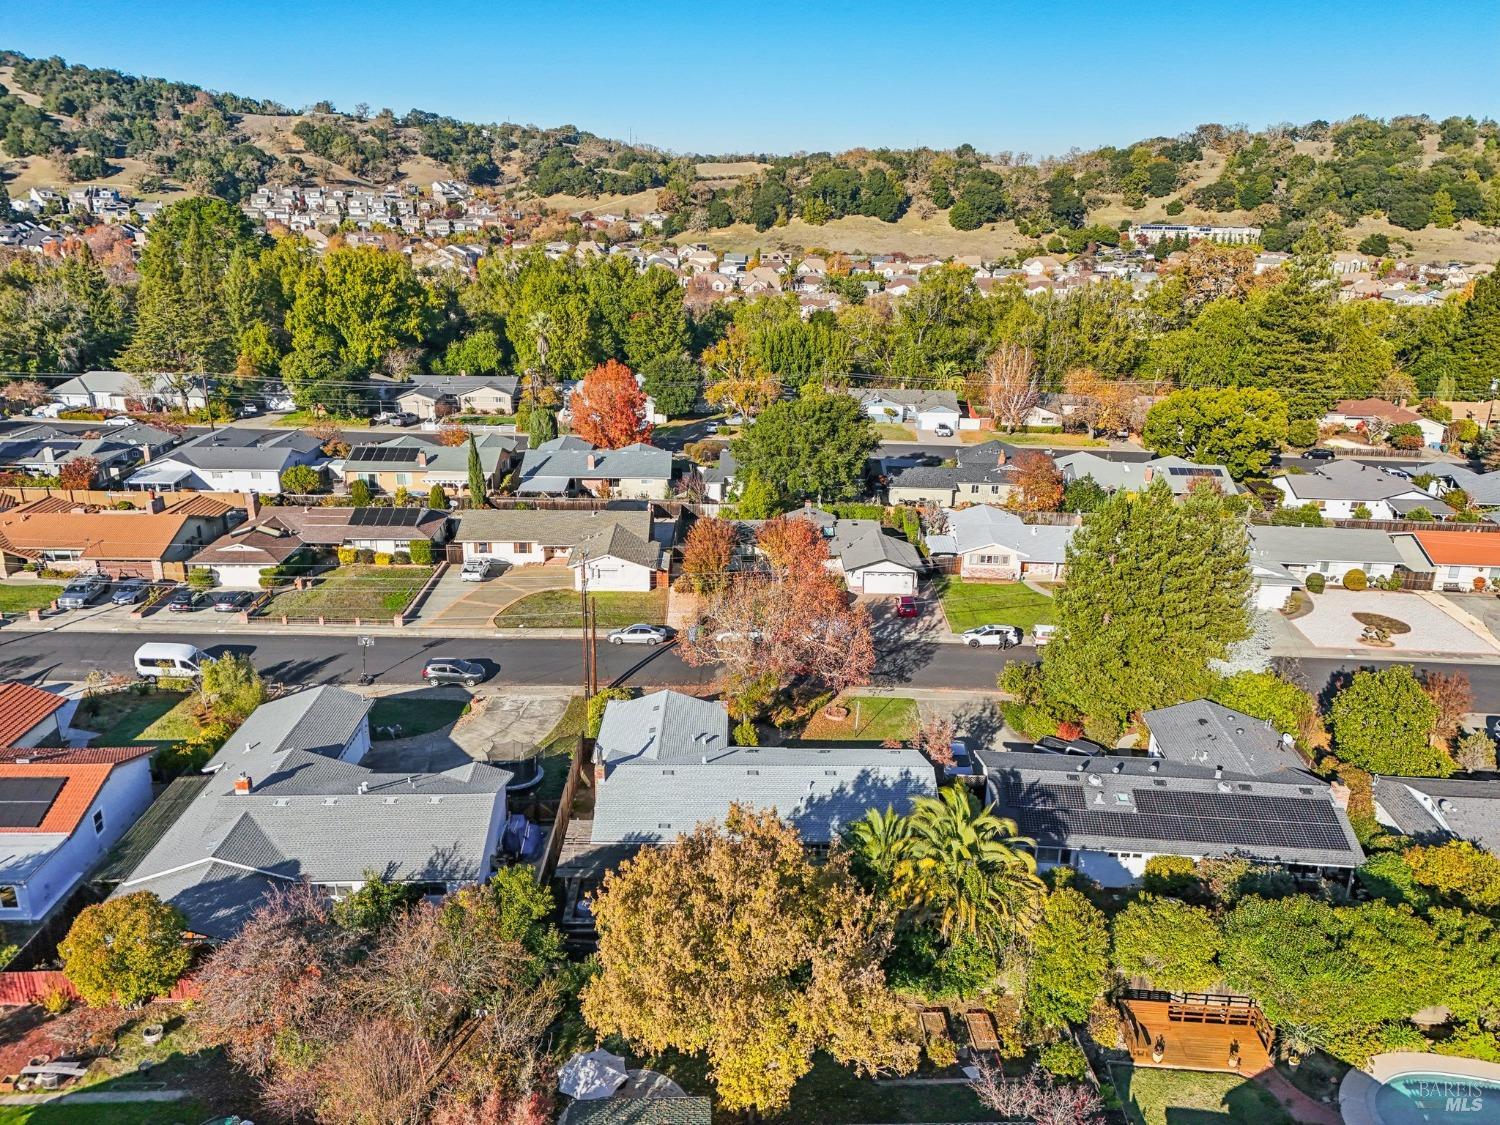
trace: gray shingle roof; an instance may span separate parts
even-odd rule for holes
[[[1327,527],[1253,526],[1249,528],[1253,561],[1285,566],[1315,566],[1321,562],[1359,562],[1401,564],[1404,560],[1388,532],[1368,529]]]
[[[569,566],[581,565],[585,558],[594,559],[613,557],[638,564],[654,570],[660,565],[662,550],[660,545],[652,541],[644,540],[618,523],[608,528],[601,530],[573,547],[569,557]]]
[[[1178,457],[1163,457],[1144,462],[1112,460],[1084,451],[1056,457],[1056,465],[1068,482],[1089,477],[1106,490],[1113,492],[1142,490],[1158,479],[1167,481],[1176,495],[1183,495],[1199,480],[1210,476],[1226,494],[1238,491],[1227,469],[1219,465],[1197,464]]]
[[[626,1098],[618,1097],[597,1101],[572,1103],[564,1116],[565,1125],[712,1125],[711,1099],[701,1096]]]
[[[870,808],[906,809],[914,797],[935,792],[935,770],[918,751],[851,747],[735,747],[728,745],[728,718],[721,705],[666,691],[608,705],[596,749],[608,772],[596,795],[592,839],[595,844],[667,842],[704,821],[723,821],[733,803],[773,810],[811,842],[826,843]]]
[[[151,464],[170,462],[211,470],[280,470],[317,452],[322,444],[319,439],[299,431],[270,432],[230,427],[211,432],[186,443]]]
[[[566,510],[465,510],[459,513],[455,543],[503,541],[537,542],[552,546],[574,546],[612,526],[621,525],[643,540],[651,539],[651,516],[647,509]]]
[[[1465,466],[1449,462],[1435,462],[1415,467],[1409,471],[1412,477],[1429,474],[1450,482],[1452,486],[1464,489],[1475,504],[1485,507],[1500,505],[1500,472],[1476,472]]]
[[[1404,494],[1414,494],[1429,507],[1438,502],[1429,497],[1409,481],[1376,468],[1351,460],[1335,460],[1313,472],[1286,475],[1274,479],[1285,481],[1295,497],[1302,500],[1337,499],[1356,501],[1383,500]]]
[[[409,471],[442,474],[467,474],[470,444],[443,445],[434,438],[409,433],[385,441],[371,440],[354,445],[345,460],[346,472],[392,472]],[[483,471],[488,475],[493,474],[501,462],[511,456],[520,447],[521,439],[507,435],[487,434],[474,440]],[[401,451],[406,456],[399,456],[389,451]]]
[[[1278,732],[1268,723],[1207,700],[1197,700],[1146,712],[1142,716],[1151,734],[1154,747],[1166,760],[1209,768],[1221,767],[1231,773],[1264,777],[1286,772],[1304,773],[1307,765],[1296,752],[1284,746]]]
[[[287,695],[262,705],[225,743],[204,768],[253,771],[251,777],[264,777],[283,755],[293,751],[305,751],[336,757],[365,722],[371,704],[369,700],[338,687],[325,685]]]
[[[839,519],[833,526],[833,535],[828,542],[830,555],[839,559],[843,570],[847,574],[878,563],[890,562],[918,573],[924,568],[918,552],[905,538],[887,534],[879,522],[870,520]]]
[[[563,436],[527,451],[522,460],[518,492],[562,492],[570,481],[608,479],[670,479],[672,472],[672,453],[641,442],[615,450],[599,449],[577,437]]]
[[[1500,854],[1500,780],[1379,777],[1375,779],[1374,793],[1377,804],[1404,834],[1415,837],[1453,837],[1468,840],[1493,853]]]
[[[999,814],[1016,820],[1023,835],[1034,837],[1041,846],[1201,857],[1239,855],[1265,862],[1354,867],[1363,862],[1363,854],[1344,811],[1332,801],[1330,787],[1318,781],[1257,778],[1229,773],[1217,778],[1212,770],[1167,761],[1111,757],[1087,760],[1041,753],[1003,753],[989,758],[989,774]]]
[[[945,513],[950,532],[947,536],[929,538],[930,548],[934,538],[944,541],[950,540],[957,554],[963,554],[993,546],[1002,546],[1014,551],[1027,561],[1042,563],[1061,563],[1065,561],[1067,545],[1078,528],[1071,526],[1027,524],[1013,513],[989,505],[978,505]]]
[[[148,891],[181,910],[188,920],[189,929],[216,941],[226,941],[239,932],[258,906],[273,892],[291,886],[290,882],[226,863],[203,861],[129,885],[123,893]]]

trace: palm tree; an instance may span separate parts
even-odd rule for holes
[[[866,816],[852,825],[849,830],[848,841],[853,851],[856,865],[866,873],[878,889],[890,886],[897,865],[910,838],[909,818],[899,815],[888,805],[884,813],[876,809],[868,810]]]
[[[908,821],[909,838],[904,842],[894,873],[895,896],[915,913],[935,922],[946,940],[963,934],[996,941],[1033,921],[1045,886],[1036,874],[1035,841],[1019,835],[1015,821],[994,815],[958,785],[942,789],[938,797],[918,797]]]

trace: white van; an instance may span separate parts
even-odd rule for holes
[[[189,644],[153,642],[144,644],[137,649],[134,656],[135,669],[140,676],[153,681],[159,677],[198,677],[201,673],[201,664],[205,657],[201,651]]]

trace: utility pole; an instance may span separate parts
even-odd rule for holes
[[[589,653],[589,673],[591,689],[591,694],[597,694],[598,690],[597,651],[597,607],[596,598],[590,596],[588,606],[587,629]]]
[[[588,592],[589,571],[588,566],[588,555],[585,551],[582,556],[579,572],[581,576],[580,585],[580,618],[582,629],[582,679],[585,702],[594,694],[591,656],[590,633],[589,627],[590,615]]]

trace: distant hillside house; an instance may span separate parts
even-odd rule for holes
[[[180,387],[170,387],[163,376],[144,373],[113,371],[93,371],[73,377],[57,385],[52,392],[53,400],[72,409],[95,409],[123,412],[135,410],[199,410],[206,408],[207,402],[203,386],[196,380],[189,380]]]
[[[889,388],[852,388],[849,392],[860,404],[866,415],[876,422],[914,422],[919,430],[932,431],[942,424],[957,434],[961,413],[956,395],[950,391]]]

